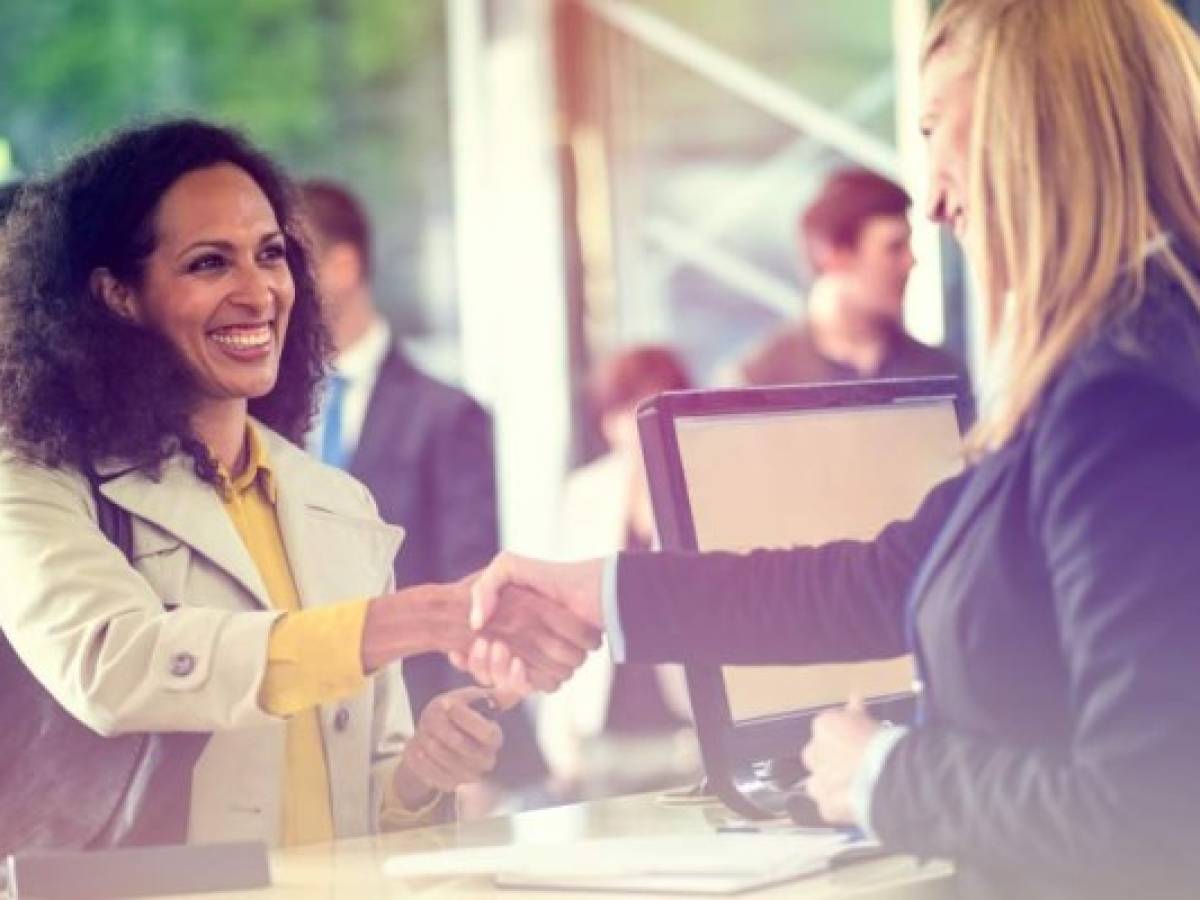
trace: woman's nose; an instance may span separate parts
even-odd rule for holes
[[[270,310],[275,301],[274,277],[272,273],[263,271],[258,266],[250,265],[242,268],[239,285],[234,298],[239,304],[259,312]]]

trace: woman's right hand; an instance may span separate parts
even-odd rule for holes
[[[429,652],[444,652],[462,668],[479,634],[470,628],[471,592],[477,576],[473,575],[451,584],[420,585],[375,598],[369,604],[364,625],[361,654],[364,671],[369,674],[405,656]],[[520,671],[508,674],[538,691],[553,691],[581,665],[588,652],[600,646],[601,631],[580,618],[563,604],[532,591],[510,590],[501,609],[493,610],[482,632],[502,654],[511,651],[520,661]]]

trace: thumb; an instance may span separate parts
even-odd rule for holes
[[[494,613],[498,602],[499,593],[508,579],[502,569],[506,568],[506,558],[502,555],[495,558],[480,574],[470,587],[471,603],[469,614],[469,624],[472,630],[477,631],[481,630]]]

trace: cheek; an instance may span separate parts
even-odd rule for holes
[[[294,307],[296,299],[295,283],[290,271],[285,269],[281,275],[276,288],[280,315],[287,316]]]

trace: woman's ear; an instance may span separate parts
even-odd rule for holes
[[[127,284],[117,278],[107,268],[97,268],[90,274],[89,285],[92,294],[102,300],[115,315],[133,324],[142,324],[141,314],[134,293]]]

